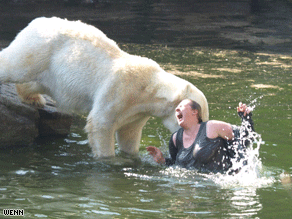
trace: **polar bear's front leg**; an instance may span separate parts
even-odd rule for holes
[[[88,134],[88,136],[89,144],[92,149],[92,150],[94,157],[114,157],[115,155],[115,147],[114,132],[113,125],[109,123],[105,124],[102,124],[98,123],[98,119],[92,116],[97,114],[90,113],[88,117],[87,122],[85,129]]]
[[[145,117],[141,119],[126,125],[122,127],[117,131],[116,136],[118,144],[121,150],[122,151],[128,154],[133,155],[137,155],[139,151],[140,142],[142,133],[142,130],[144,126],[150,117]]]
[[[92,132],[88,130],[88,138],[90,146],[91,146],[94,157],[100,157],[98,158],[105,157],[113,157],[115,156],[114,139],[114,133],[108,130],[100,130],[93,132]]]

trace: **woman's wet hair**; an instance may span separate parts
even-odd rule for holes
[[[198,112],[198,118],[200,124],[202,121],[202,112],[201,107],[196,101],[189,99],[187,99],[191,102],[190,105],[193,110],[197,110]]]

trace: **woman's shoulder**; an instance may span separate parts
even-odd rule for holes
[[[176,146],[178,145],[176,145],[179,139],[182,138],[183,134],[183,128],[180,128],[180,129],[173,133],[171,137],[171,141],[172,140],[174,145]]]
[[[233,136],[232,128],[231,124],[222,121],[216,120],[209,120],[207,123],[206,127],[207,131],[207,137],[210,138],[222,137],[223,138],[229,138]]]
[[[176,146],[177,138],[178,132],[182,129],[179,129],[179,130],[175,132],[171,135],[171,139],[174,145]]]
[[[206,122],[206,125],[209,126],[216,126],[227,125],[231,125],[228,123],[223,121],[215,120],[210,120]]]

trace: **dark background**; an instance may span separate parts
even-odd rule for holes
[[[231,49],[241,49],[255,51],[265,51],[277,53],[290,53],[292,42],[291,38],[292,28],[292,2],[288,0],[221,0],[217,1],[211,0],[98,0],[0,0],[0,35],[1,47],[7,46],[2,41],[11,41],[19,31],[25,27],[32,20],[37,17],[44,16],[48,17],[55,16],[65,18],[69,20],[80,20],[95,26],[119,43],[161,44],[169,46],[190,47],[195,46]]]

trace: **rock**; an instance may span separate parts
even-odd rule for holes
[[[69,134],[70,130],[70,127],[72,123],[72,116],[68,114],[63,113],[57,110],[54,106],[50,106],[46,105],[43,109],[38,109],[38,111],[40,118],[38,126],[39,134],[40,137],[51,136],[57,136],[61,135],[61,136]]]
[[[14,84],[0,84],[0,147],[29,145],[33,143],[37,137],[58,136],[62,136],[67,135],[70,131],[70,127],[72,123],[73,117],[69,114],[64,113],[57,110],[52,100],[48,96],[44,96],[47,101],[45,108],[38,108],[22,103],[19,99]]]

